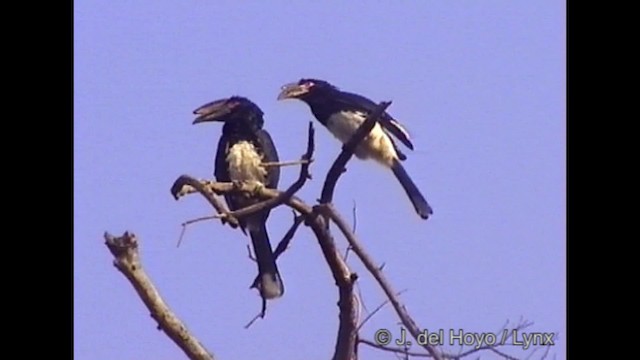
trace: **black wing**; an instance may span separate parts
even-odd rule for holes
[[[266,130],[260,129],[256,133],[256,139],[259,147],[263,153],[263,162],[279,162],[277,150],[269,134]],[[267,178],[264,185],[268,188],[276,189],[278,185],[279,181],[280,173],[280,166],[271,166],[267,168]]]
[[[229,137],[223,134],[220,138],[218,144],[215,160],[214,169],[214,174],[216,181],[221,182],[230,182],[230,176],[228,170],[228,165],[226,162],[227,151],[228,151],[230,141]]]
[[[339,102],[347,106],[353,107],[357,110],[364,111],[370,113],[374,111],[378,104],[363,96],[357,94],[341,91],[339,91],[340,95],[335,97]],[[388,113],[384,112],[379,121],[381,125],[398,139],[411,150],[414,148],[407,131],[403,126]]]

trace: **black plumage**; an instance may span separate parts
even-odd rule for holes
[[[326,127],[337,138],[345,144],[370,113],[376,108],[377,104],[363,96],[343,91],[325,81],[316,79],[302,79],[295,83],[284,85],[278,97],[279,100],[293,98],[298,99],[308,104],[316,119]],[[420,191],[400,163],[406,159],[406,155],[402,153],[390,135],[394,136],[409,149],[413,149],[413,145],[407,132],[401,124],[385,111],[372,130],[359,145],[354,152],[355,156],[361,159],[372,159],[391,169],[407,194],[419,216],[426,219],[434,212]]]
[[[215,177],[218,182],[256,182],[268,188],[277,188],[280,172],[279,166],[264,166],[265,163],[277,163],[279,160],[276,148],[268,132],[263,129],[264,122],[263,113],[258,106],[246,98],[238,96],[217,100],[204,105],[195,110],[193,114],[200,115],[192,122],[195,124],[208,121],[224,122],[221,136],[219,140],[215,160]],[[254,250],[259,273],[258,287],[262,297],[268,299],[283,296],[284,288],[275,260],[266,227],[269,211],[263,211],[240,219],[240,225],[244,231],[248,231]],[[230,210],[236,210],[256,203],[260,200],[247,196],[234,194],[224,196]]]

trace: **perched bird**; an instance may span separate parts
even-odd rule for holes
[[[212,121],[224,123],[216,154],[214,174],[218,182],[256,182],[268,188],[276,188],[279,180],[280,170],[278,166],[265,166],[265,163],[277,163],[279,159],[275,146],[268,132],[263,129],[263,113],[258,106],[246,98],[237,96],[209,102],[195,110],[194,114],[198,115],[193,124]],[[242,231],[248,231],[253,245],[260,278],[257,283],[261,296],[266,299],[278,298],[284,294],[283,282],[278,271],[266,227],[266,221],[269,215],[269,211],[255,213],[239,220]],[[234,194],[224,196],[231,211],[236,210],[258,202],[260,200],[246,196]]]
[[[338,139],[343,143],[347,142],[370,113],[376,108],[377,104],[363,96],[342,91],[325,81],[316,79],[301,79],[297,83],[285,84],[282,88],[277,100],[290,99],[299,99],[308,105],[316,119],[321,123]],[[372,159],[391,169],[407,194],[417,213],[421,218],[426,219],[434,212],[420,191],[400,163],[407,158],[398,148],[393,140],[389,135],[393,135],[409,148],[413,149],[408,133],[399,122],[385,111],[369,134],[362,141],[356,149],[354,153],[357,158],[364,159]]]

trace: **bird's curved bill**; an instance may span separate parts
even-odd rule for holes
[[[214,121],[225,121],[225,116],[230,113],[230,109],[227,105],[227,99],[221,99],[206,104],[200,107],[193,111],[194,115],[199,115],[193,122],[192,124]]]
[[[282,86],[281,91],[276,99],[280,100],[296,98],[308,92],[309,91],[308,87],[302,86],[295,83],[291,83]]]

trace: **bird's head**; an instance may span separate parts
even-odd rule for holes
[[[281,87],[281,91],[278,96],[278,100],[291,99],[299,99],[304,101],[322,97],[337,90],[337,88],[326,81],[308,78],[306,79],[303,78],[297,82],[286,84]]]
[[[208,103],[194,110],[193,113],[199,116],[192,122],[195,124],[206,122],[223,122],[227,124],[234,123],[242,123],[249,122],[261,128],[263,124],[262,117],[263,113],[257,105],[248,99],[240,96],[231,96],[233,97],[216,100]]]

